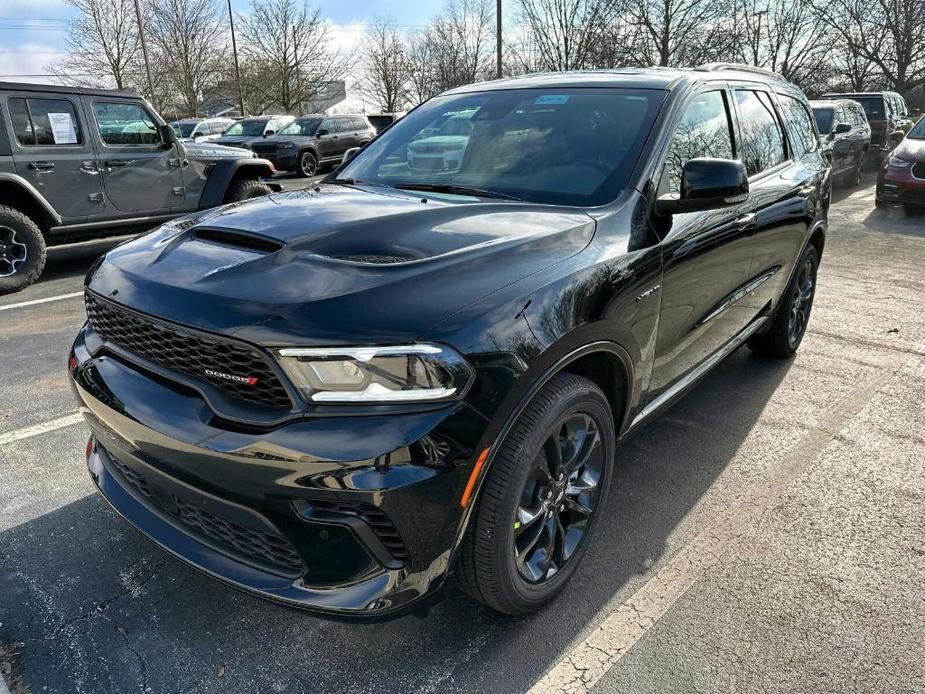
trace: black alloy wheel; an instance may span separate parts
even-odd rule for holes
[[[501,613],[513,615],[530,613],[552,600],[570,581],[593,539],[597,521],[606,505],[606,493],[612,473],[616,440],[613,416],[608,399],[596,384],[576,374],[560,373],[545,384],[518,416],[490,462],[461,546],[455,576],[463,591]]]
[[[28,250],[26,245],[20,241],[17,235],[16,230],[8,226],[0,225],[0,278],[10,277],[15,274],[25,264],[28,257]]]
[[[598,425],[589,413],[575,412],[561,419],[548,430],[546,439],[533,461],[534,466],[524,484],[513,521],[513,551],[517,570],[524,579],[534,584],[546,581],[560,571],[574,555],[584,538],[597,504],[603,463],[603,446]]]
[[[801,266],[796,280],[791,289],[792,294],[788,330],[788,337],[791,348],[795,350],[801,341],[807,325],[813,301],[815,288],[815,263],[813,258],[806,257]]]
[[[316,174],[318,167],[317,159],[311,151],[303,151],[299,157],[299,172],[302,177],[311,177]]]

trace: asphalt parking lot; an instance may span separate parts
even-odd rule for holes
[[[67,348],[85,316],[79,295],[36,304],[41,299],[79,294],[84,271],[114,240],[54,248],[43,280],[19,295],[0,297],[0,645],[15,651],[12,675],[35,692],[458,692],[582,691],[650,693],[685,692],[925,692],[925,221],[925,217],[873,208],[873,179],[857,190],[837,192],[809,333],[794,361],[773,363],[738,350],[682,401],[620,447],[610,506],[588,558],[567,591],[545,611],[523,619],[500,618],[448,586],[428,613],[377,624],[339,623],[292,611],[234,591],[173,560],[126,524],[95,493],[82,459],[87,431],[77,419],[65,372]]]

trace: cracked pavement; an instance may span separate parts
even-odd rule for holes
[[[236,592],[170,558],[126,524],[95,494],[83,463],[85,428],[70,426],[0,446],[0,643],[24,642],[14,666],[33,692],[523,692],[557,672],[569,674],[548,691],[649,692],[925,692],[925,314],[925,217],[873,208],[873,180],[857,191],[837,191],[809,334],[795,360],[767,362],[740,349],[685,398],[620,447],[609,509],[583,566],[566,592],[544,612],[517,620],[494,615],[448,585],[426,618],[412,616],[374,625],[326,621]],[[79,298],[0,312],[0,433],[69,415],[75,408],[65,380],[65,353],[84,315]],[[44,281],[0,305],[78,291],[86,268],[112,241],[54,249]]]

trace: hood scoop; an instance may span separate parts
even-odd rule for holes
[[[269,254],[284,248],[284,244],[277,240],[239,231],[217,228],[197,228],[193,233],[193,239],[224,246]]]
[[[419,259],[414,256],[406,255],[365,254],[359,255],[330,255],[329,257],[335,260],[357,263],[368,264],[393,264],[407,262]]]

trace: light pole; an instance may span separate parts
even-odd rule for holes
[[[496,60],[497,64],[496,69],[496,74],[497,78],[502,78],[502,0],[496,0]]]
[[[239,100],[240,113],[242,117],[246,116],[244,104],[243,93],[240,76],[238,58],[231,0],[228,0],[227,4],[228,8],[230,26],[233,51],[233,56],[235,71],[235,75]]]
[[[135,9],[139,32],[139,36],[141,44],[147,77],[149,91],[152,103],[156,106],[156,102],[153,82],[144,30],[143,21],[139,0],[134,0]]]

